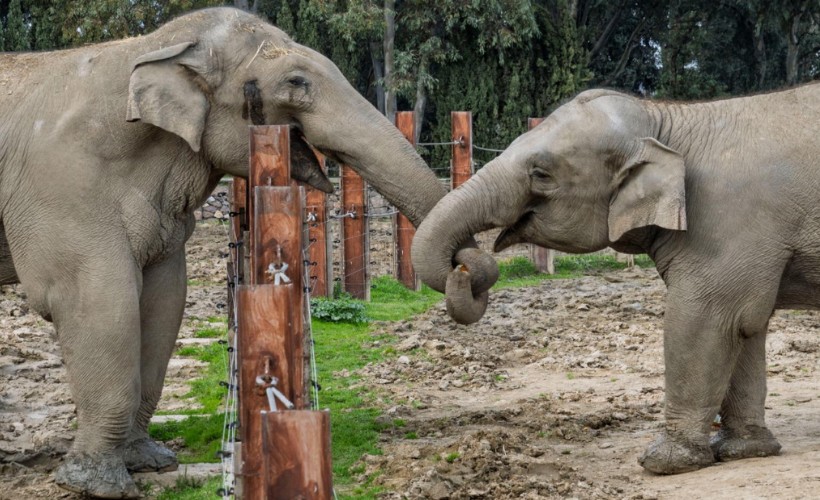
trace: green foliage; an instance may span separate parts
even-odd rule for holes
[[[178,454],[179,463],[215,463],[220,461],[216,454],[221,446],[222,433],[224,425],[224,415],[218,414],[204,416],[192,415],[181,421],[170,421],[159,424],[149,424],[149,433],[151,437],[159,441],[168,441],[178,438],[182,438],[185,447]]]
[[[156,496],[156,500],[211,500],[215,498],[215,492],[222,486],[222,481],[221,477],[214,477],[203,482],[197,480],[180,478],[177,483],[173,488],[168,488]]]
[[[410,290],[390,276],[382,276],[374,279],[371,284],[371,301],[366,305],[368,316],[374,320],[383,321],[397,321],[426,310],[441,299],[443,295],[423,285],[421,291],[417,292]]]
[[[339,297],[331,299],[322,297],[313,298],[310,300],[311,306],[311,316],[315,319],[332,322],[351,323],[367,323],[369,319],[366,313],[365,304],[361,301],[354,299],[348,295],[343,295]]]
[[[503,281],[537,275],[539,273],[532,261],[525,257],[518,256],[511,259],[499,262],[499,280]]]

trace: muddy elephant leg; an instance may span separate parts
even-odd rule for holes
[[[731,377],[730,386],[721,406],[721,430],[711,439],[711,446],[717,460],[724,461],[746,458],[777,455],[782,447],[766,426],[764,414],[765,399],[767,395],[765,349],[765,332],[761,332],[742,340],[741,352]]]
[[[139,408],[123,454],[127,468],[132,472],[165,471],[176,470],[178,462],[174,453],[148,436],[147,428],[159,401],[169,360],[173,350],[182,319],[186,296],[185,251],[181,251],[161,263],[146,268],[143,273],[143,288],[140,301],[141,323],[141,395]]]
[[[638,462],[647,470],[661,474],[674,474],[695,470],[712,464],[715,459],[709,445],[709,430],[728,388],[731,374],[740,349],[740,337],[733,332],[731,319],[718,316],[705,304],[699,304],[690,297],[682,296],[670,288],[667,303],[664,340],[665,376],[665,428],[661,435],[648,447]]]
[[[77,409],[78,427],[73,447],[54,474],[55,482],[63,488],[80,493],[103,498],[138,498],[139,491],[127,471],[122,456],[122,448],[131,429],[138,405],[140,389],[139,364],[139,277],[125,256],[119,263],[120,269],[105,268],[76,273],[68,286],[61,283],[48,287],[46,300],[56,302],[51,310],[67,371],[69,386]]]

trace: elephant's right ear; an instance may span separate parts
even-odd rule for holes
[[[645,138],[640,140],[635,153],[616,174],[620,180],[619,186],[610,201],[609,220],[609,239],[614,243],[630,230],[651,225],[674,230],[686,230],[687,225],[686,218],[684,177],[685,171],[683,156],[652,138]]]
[[[126,121],[141,121],[155,125],[184,139],[196,153],[200,150],[209,104],[207,98],[195,80],[197,76],[197,65],[192,61],[187,61],[182,56],[194,46],[195,42],[187,42],[164,48],[144,55],[134,61],[130,80]]]

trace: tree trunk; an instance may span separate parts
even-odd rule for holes
[[[234,0],[234,6],[237,8],[247,11],[249,10],[249,4],[248,0]]]
[[[798,35],[800,19],[803,13],[801,10],[793,16],[789,28],[787,39],[786,72],[786,85],[793,85],[797,83],[798,75],[798,61],[800,42]]]
[[[415,143],[418,143],[422,127],[427,98],[426,90],[424,86],[422,78],[418,78],[417,82],[416,97],[414,108],[414,119],[415,123],[414,132],[415,138],[414,136]],[[427,71],[427,61],[422,61],[419,70],[419,75],[424,75]]]
[[[371,59],[374,73],[375,89],[377,104],[377,108],[382,114],[386,114],[385,103],[385,83],[384,63],[380,57],[380,50],[378,42],[373,41],[370,44]]]
[[[384,43],[384,112],[386,116],[391,123],[395,123],[395,117],[397,109],[396,94],[392,84],[392,78],[394,66],[395,15],[395,0],[385,0],[384,5],[385,24]]]

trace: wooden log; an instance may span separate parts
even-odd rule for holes
[[[295,185],[290,176],[290,130],[288,125],[262,126],[250,126],[250,161],[248,181],[249,193],[247,209],[249,228],[254,226],[253,188],[260,186],[284,186]],[[253,232],[251,232],[251,241],[246,243],[249,249],[253,247]]]
[[[542,273],[555,274],[554,263],[554,257],[555,251],[541,247],[534,244],[530,244],[530,258],[538,271]],[[528,118],[528,131],[534,128],[544,120],[544,118]]]
[[[329,413],[325,411],[285,411],[262,413],[262,430],[263,448],[267,478],[266,496],[259,498],[276,499],[333,500],[332,481]]]
[[[306,188],[306,206],[308,237],[309,280],[306,285],[310,288],[310,295],[329,297],[332,293],[332,266],[330,266],[328,257],[331,253],[331,243],[328,237],[327,214],[327,195],[323,192],[313,188]],[[322,170],[326,172],[326,162],[324,156],[317,152],[317,158]]]
[[[294,387],[301,387],[301,358],[289,333],[292,327],[294,284],[277,286],[265,285],[244,285],[237,288],[237,300],[241,306],[238,312],[238,326],[241,337],[239,350],[240,434],[242,442],[242,488],[245,499],[265,499],[265,462],[262,432],[262,412],[270,410],[264,383],[278,379],[276,386],[291,402],[297,397]]]
[[[231,213],[236,215],[230,216],[230,224],[231,230],[229,234],[233,242],[239,241],[242,235],[242,231],[248,228],[247,211],[248,185],[246,179],[236,177],[230,182],[229,197],[229,204]]]
[[[453,111],[451,115],[452,141],[461,143],[452,145],[451,176],[451,189],[455,189],[469,179],[472,174],[472,163],[473,159],[472,154],[472,119],[471,112],[459,111]]]
[[[307,354],[303,348],[306,302],[304,276],[303,237],[304,197],[304,188],[296,186],[287,187],[254,187],[254,223],[252,240],[254,243],[251,254],[251,268],[249,273],[249,283],[257,285],[265,284],[277,286],[277,273],[280,286],[285,283],[289,280],[292,285],[291,329],[289,334],[292,338],[294,356],[293,361],[307,359]],[[295,380],[294,397],[292,401],[298,409],[307,407],[308,382],[306,377],[301,376]],[[282,269],[288,265],[283,275],[275,271]]]
[[[342,215],[351,214],[342,218],[342,232],[344,289],[355,298],[368,301],[370,297],[369,279],[367,264],[368,237],[366,211],[366,192],[364,180],[354,171],[349,167],[343,165],[341,169],[342,200]]]
[[[409,289],[417,291],[421,290],[421,282],[417,277],[411,262],[411,245],[416,229],[404,214],[398,213],[393,218],[394,239],[395,243],[394,260],[394,271],[396,279]],[[414,112],[405,111],[396,114],[396,126],[411,144],[415,145],[415,123]]]

